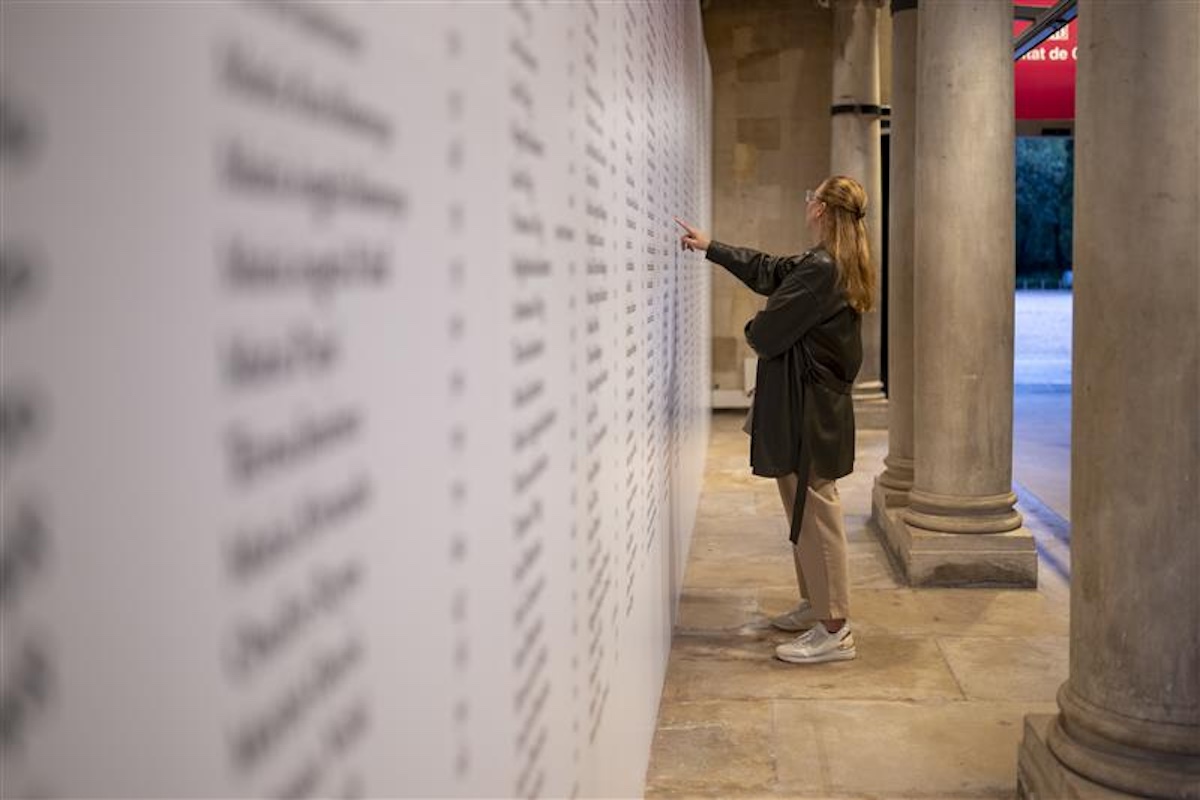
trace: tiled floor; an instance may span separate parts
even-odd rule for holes
[[[773,481],[750,477],[740,414],[716,412],[704,488],[647,778],[646,797],[970,798],[1015,796],[1017,746],[1024,714],[1055,712],[1054,695],[1067,673],[1068,591],[1061,576],[1043,568],[1039,590],[914,590],[901,585],[869,523],[871,487],[886,451],[886,432],[860,431],[856,473],[838,482],[848,524],[852,584],[852,621],[859,654],[856,661],[813,666],[790,665],[773,659],[773,647],[789,637],[767,626],[766,617],[795,605],[796,589],[783,512]]]

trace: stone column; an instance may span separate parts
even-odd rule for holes
[[[880,81],[877,20],[881,0],[834,0],[833,37],[834,56],[832,81],[833,91],[830,173],[851,176],[863,184],[868,196],[867,221],[872,255],[878,269],[881,243],[881,224]],[[860,427],[880,428],[886,425],[886,406],[881,379],[881,318],[877,293],[876,310],[865,315],[862,328],[864,352],[863,364],[854,387],[857,419]]]
[[[1025,798],[1123,797],[1200,798],[1200,340],[1200,2],[1138,3],[1080,0],[1077,87],[1073,411],[1070,672],[1058,695],[1059,716],[1029,716],[1019,757],[1020,785]]]
[[[899,550],[912,585],[985,583],[1036,585],[1036,548],[1018,513],[1011,485],[1014,293],[1014,138],[1011,4],[989,0],[925,0],[919,14],[917,90],[914,354],[914,483],[904,515],[907,536]]]
[[[877,477],[873,497],[873,516],[894,550],[903,539],[901,509],[907,505],[914,474],[913,447],[913,239],[917,33],[918,0],[892,0],[892,99],[889,197],[888,320],[888,450],[884,472]]]

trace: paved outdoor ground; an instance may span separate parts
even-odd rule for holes
[[[1015,329],[1013,480],[1019,499],[1018,509],[1025,516],[1027,525],[1052,534],[1037,539],[1043,570],[1052,570],[1065,579],[1069,577],[1071,400],[1072,294],[1067,291],[1029,291],[1016,292]]]
[[[1067,291],[1031,291],[1017,291],[1015,304],[1014,480],[1019,484],[1018,489],[1032,494],[1064,520],[1070,520],[1070,447],[1072,294]]]

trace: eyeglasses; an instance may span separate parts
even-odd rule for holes
[[[822,202],[818,196],[817,190],[805,190],[805,199],[806,203],[817,202]]]

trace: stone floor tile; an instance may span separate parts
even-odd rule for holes
[[[768,490],[778,496],[774,482],[752,474],[744,464],[738,465],[731,464],[727,467],[708,471],[705,476],[705,488],[733,490],[744,490],[757,491],[761,494],[766,494]]]
[[[767,586],[795,586],[795,565],[788,555],[776,558],[732,558],[724,557],[702,558],[690,558],[684,577],[684,586],[694,588],[755,588]]]
[[[853,540],[848,537],[847,548],[848,555],[853,555],[857,554],[862,556],[879,554],[886,556],[879,543],[873,539]]]
[[[1039,564],[1038,586],[1036,591],[1050,602],[1062,609],[1062,618],[1065,620],[1069,614],[1070,602],[1070,585],[1069,578],[1061,576],[1053,570]]]
[[[695,550],[694,545],[700,542],[704,543],[738,545],[753,545],[760,548],[762,556],[774,556],[781,552],[785,554],[790,553],[790,544],[787,539],[786,525],[782,517],[778,518],[748,515],[714,516],[706,518],[696,526],[693,536],[693,548],[689,555],[691,557],[706,554],[706,550]]]
[[[860,542],[879,543],[879,534],[874,530],[869,509],[857,512],[843,503],[845,517],[847,538],[847,542]],[[760,518],[769,518],[775,520],[786,530],[786,518],[778,493],[767,494],[759,495],[756,500],[757,514]]]
[[[1053,705],[1035,703],[806,701],[779,700],[774,703],[773,732],[779,791],[827,797],[859,796],[924,797],[1013,797],[1016,756],[1024,714],[1054,709]]]
[[[729,439],[733,439],[735,434],[744,438],[748,438],[746,434],[741,430],[747,413],[747,409],[731,409],[714,411],[711,421],[711,429],[714,434],[718,432],[727,434]]]
[[[688,635],[698,633],[736,633],[749,626],[762,627],[764,619],[759,610],[758,590],[753,588],[741,589],[709,589],[685,588],[680,599],[676,633],[680,635]]]
[[[698,517],[713,516],[755,516],[756,503],[754,494],[743,490],[733,490],[711,491],[706,489],[702,494],[698,507]]]
[[[780,521],[785,521],[786,519],[780,496],[776,488],[772,485],[770,493],[763,491],[756,494],[756,513],[766,516],[777,517]]]
[[[713,435],[712,443],[707,453],[708,457],[739,459],[734,465],[749,466],[749,456],[748,441],[738,430],[735,435],[717,433]]]
[[[879,546],[863,550],[850,550],[848,555],[849,559],[849,574],[852,590],[856,588],[899,588],[904,585],[885,552]]]
[[[871,542],[883,548],[879,534],[874,527],[869,509],[856,512],[854,509],[846,508],[844,514],[848,542]]]
[[[927,630],[916,624],[923,613],[911,596],[911,590],[900,584],[884,554],[868,549],[856,550],[852,542],[849,555],[851,591],[850,595],[852,619],[867,622],[869,630],[882,630],[887,633],[924,634]],[[760,594],[764,614],[772,615],[794,607],[798,599],[798,590],[793,576],[792,581],[781,584],[762,586]],[[893,624],[885,628],[877,610],[881,605],[886,609],[899,605],[899,609],[882,618],[891,624],[893,615],[900,615],[906,624]],[[779,555],[786,561],[792,556],[785,550]],[[900,600],[891,598],[896,591],[905,594]],[[864,599],[869,605],[860,607],[859,600]],[[794,577],[794,562],[792,572]]]
[[[677,798],[684,796],[744,797],[748,794],[770,795],[774,779],[774,760],[770,745],[770,701],[715,702],[663,703],[653,744],[647,778],[647,797]]]
[[[773,480],[752,477],[747,464],[747,440],[740,430],[743,414],[715,414],[705,482],[685,580],[646,792],[652,798],[718,797],[731,798],[800,797],[883,799],[1013,797],[1015,788],[1017,743],[1024,713],[1055,713],[1054,694],[1066,673],[1069,583],[1043,568],[1037,590],[910,589],[891,563],[871,520],[871,492],[888,446],[884,431],[859,431],[855,473],[839,481],[849,540],[852,617],[859,653],[857,661],[804,667],[776,661],[772,648],[790,637],[769,627],[768,617],[794,607],[797,594],[785,518]]]
[[[856,636],[858,658],[854,661],[807,666],[790,664],[774,659],[774,646],[788,640],[790,635],[765,627],[760,631],[738,636],[678,636],[673,644],[663,693],[664,701],[716,699],[809,698],[828,699],[962,699],[962,692],[935,641],[924,637]]]
[[[719,469],[743,469],[750,472],[750,461],[745,444],[738,441],[725,441],[714,439],[706,454],[704,465],[708,470]]]
[[[883,465],[881,461],[869,465],[866,460],[860,459],[854,472],[837,480],[837,484],[840,494],[870,498],[877,477],[883,470]]]
[[[1066,595],[1055,597],[1043,591],[1024,589],[986,589],[914,589],[914,597],[918,606],[930,622],[937,625],[929,630],[949,631],[962,636],[1065,635],[1069,633],[1069,601]]]
[[[743,561],[783,561],[788,565],[794,565],[794,560],[790,546],[782,533],[782,529],[764,532],[747,532],[743,534],[733,533],[726,535],[706,537],[693,542],[693,559],[699,561],[717,561],[723,563],[728,569],[737,571]]]
[[[857,632],[873,634],[989,637],[1011,637],[1015,634],[1038,636],[1066,636],[1069,632],[1069,623],[1064,610],[1041,592],[1018,589],[1007,590],[877,588],[851,586],[851,616]],[[775,614],[794,606],[798,595],[793,587],[765,587],[759,591],[763,614]]]
[[[920,623],[923,613],[913,596],[912,590],[905,588],[871,589],[852,586],[851,597],[851,618],[856,635],[896,634],[907,635],[919,635],[926,632]],[[798,598],[798,591],[793,587],[767,587],[759,590],[759,602],[763,615],[774,615],[794,607]]]
[[[795,608],[799,600],[799,590],[794,580],[792,585],[763,587],[758,590],[759,609],[762,614],[767,617],[773,616]]]
[[[735,787],[721,787],[711,790],[706,794],[699,790],[680,790],[669,787],[647,787],[644,796],[647,800],[709,800],[714,797],[723,800],[777,800],[781,796],[774,794],[765,794],[760,791],[746,790]]]
[[[939,637],[938,642],[951,669],[968,699],[1054,702],[1058,688],[1068,677],[1069,636],[1053,636],[998,638],[960,637]]]

